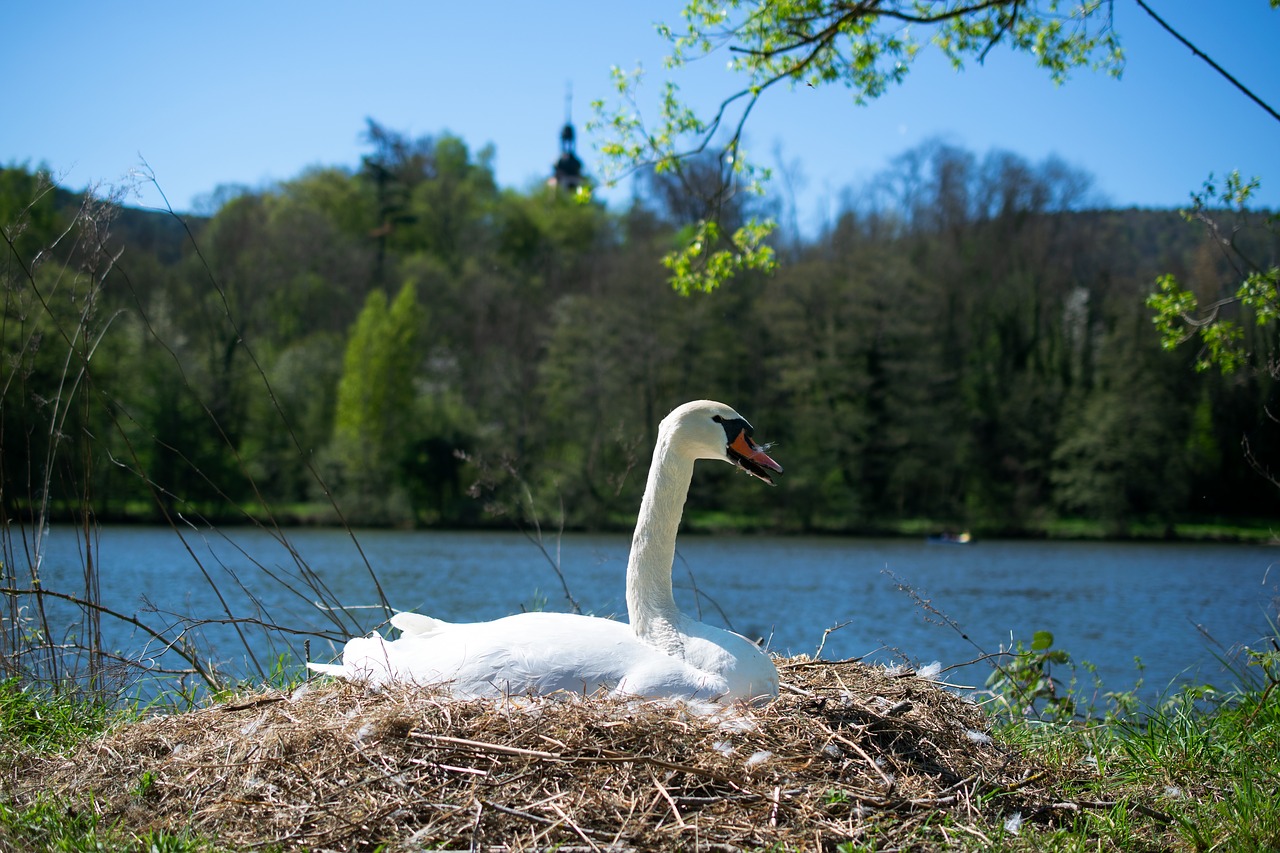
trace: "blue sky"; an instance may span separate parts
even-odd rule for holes
[[[261,187],[296,176],[309,165],[358,165],[366,116],[413,137],[451,131],[476,150],[492,142],[499,183],[520,189],[545,178],[557,154],[567,83],[572,83],[580,152],[589,172],[596,168],[592,137],[584,129],[590,100],[610,92],[609,67],[644,65],[655,93],[666,49],[651,25],[678,18],[677,2],[440,3],[386,2],[71,2],[11,3],[4,13],[6,47],[0,58],[6,96],[0,127],[0,163],[47,164],[67,187],[119,183],[145,159],[174,208],[186,212],[222,183]],[[980,154],[997,147],[1036,161],[1053,154],[1092,175],[1099,199],[1117,206],[1176,207],[1208,177],[1234,168],[1263,178],[1261,204],[1280,209],[1280,125],[1154,24],[1131,0],[1115,0],[1116,23],[1129,59],[1121,81],[1083,70],[1059,88],[1022,56],[999,50],[958,74],[930,51],[902,85],[868,107],[855,106],[846,89],[775,89],[760,103],[746,131],[752,157],[769,166],[787,165],[801,220],[821,224],[838,208],[842,193],[884,170],[894,156],[935,136]],[[1154,8],[1271,105],[1280,110],[1280,13],[1261,0],[1148,0]],[[690,101],[708,111],[740,86],[722,54],[677,77]],[[155,189],[143,186],[131,203],[159,205]],[[607,198],[625,201],[624,187]]]

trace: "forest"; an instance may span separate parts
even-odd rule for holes
[[[518,190],[496,186],[492,156],[449,134],[412,139],[370,121],[360,165],[318,167],[266,189],[222,188],[205,216],[128,208],[119,190],[78,195],[52,185],[46,171],[22,163],[0,170],[0,223],[4,226],[0,484],[4,520],[175,520],[438,527],[534,524],[572,529],[627,529],[633,522],[658,421],[675,404],[709,396],[746,415],[786,471],[776,489],[741,488],[730,466],[704,466],[689,500],[695,527],[846,533],[886,532],[913,521],[995,535],[1041,535],[1052,522],[1088,520],[1113,535],[1189,522],[1262,522],[1280,517],[1277,384],[1269,370],[1197,371],[1195,346],[1163,349],[1146,302],[1159,276],[1172,273],[1208,298],[1234,280],[1229,258],[1205,228],[1172,210],[1110,210],[1096,202],[1089,177],[1056,157],[1035,164],[1010,152],[973,153],[937,141],[903,153],[877,178],[848,192],[840,213],[816,235],[775,234],[776,272],[746,272],[713,293],[677,294],[659,260],[688,233],[691,185],[716,171],[691,161],[679,176],[647,175],[624,211],[541,186]],[[1280,242],[1262,214],[1226,210],[1241,246],[1274,266]],[[763,211],[787,220],[784,201],[742,196],[727,202],[726,225]],[[1261,360],[1275,356],[1275,326],[1241,323],[1248,350]]]

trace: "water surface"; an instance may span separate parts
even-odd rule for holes
[[[750,536],[681,536],[674,574],[677,600],[683,609],[767,643],[775,652],[813,654],[829,627],[823,657],[961,663],[1043,630],[1054,632],[1057,646],[1096,664],[1107,689],[1129,689],[1136,681],[1135,656],[1145,664],[1145,697],[1151,699],[1179,680],[1228,681],[1215,657],[1267,637],[1280,597],[1279,549],[1248,545],[991,541],[962,546],[928,544],[922,541]],[[156,625],[173,625],[182,617],[205,619],[252,616],[268,623],[338,638],[374,626],[382,619],[375,576],[392,608],[418,611],[451,621],[486,620],[526,609],[570,609],[550,560],[557,560],[568,586],[585,613],[625,617],[624,576],[628,536],[569,535],[544,542],[548,557],[523,534],[369,531],[289,530],[288,548],[262,530],[174,531],[164,528],[106,527],[95,542],[104,605]],[[69,591],[83,588],[83,544],[71,529],[53,528],[43,550],[42,577],[46,588]],[[211,644],[211,656],[234,670],[247,668],[241,637],[225,625],[204,625],[191,635]],[[110,646],[135,656],[162,659],[159,643],[109,617],[103,623]],[[301,659],[301,636],[276,632],[244,634],[261,659],[287,649]],[[972,666],[954,675],[955,681],[980,684],[987,670]],[[340,645],[315,636],[312,657],[331,656]],[[362,607],[338,614],[316,607],[318,599]],[[54,617],[72,623],[65,608],[53,607]]]

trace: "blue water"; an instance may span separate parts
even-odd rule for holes
[[[765,638],[775,652],[813,654],[829,627],[823,657],[959,664],[1045,629],[1055,635],[1056,645],[1096,665],[1106,689],[1129,690],[1139,676],[1134,657],[1145,664],[1143,697],[1151,701],[1180,681],[1231,682],[1218,661],[1268,637],[1280,606],[1280,548],[1240,545],[989,541],[965,546],[931,545],[921,541],[824,538],[682,536],[674,574],[677,600],[685,610],[749,636]],[[246,641],[262,666],[281,651],[301,660],[303,639],[310,638],[313,659],[329,659],[349,634],[376,627],[383,618],[374,576],[393,609],[415,610],[451,621],[486,620],[524,609],[570,609],[550,560],[558,560],[565,582],[585,613],[626,616],[623,580],[629,537],[569,535],[544,541],[548,556],[520,533],[360,532],[297,530],[286,533],[290,549],[267,533],[250,529],[213,530],[107,527],[93,542],[104,606],[142,620],[172,638],[184,626],[205,657],[235,675],[253,671]],[[45,588],[72,593],[83,589],[83,540],[69,529],[53,528],[42,548],[41,576]],[[157,668],[180,666],[156,639],[109,616],[102,617],[106,646]],[[72,639],[85,633],[73,608],[48,600],[55,638]],[[223,624],[192,625],[182,619],[224,619],[229,616],[256,618],[282,630],[245,625],[242,636]],[[956,683],[980,685],[990,669],[978,664],[947,675]]]

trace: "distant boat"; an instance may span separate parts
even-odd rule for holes
[[[966,545],[972,543],[972,538],[968,530],[960,533],[956,533],[946,532],[929,536],[926,540],[932,544]]]

